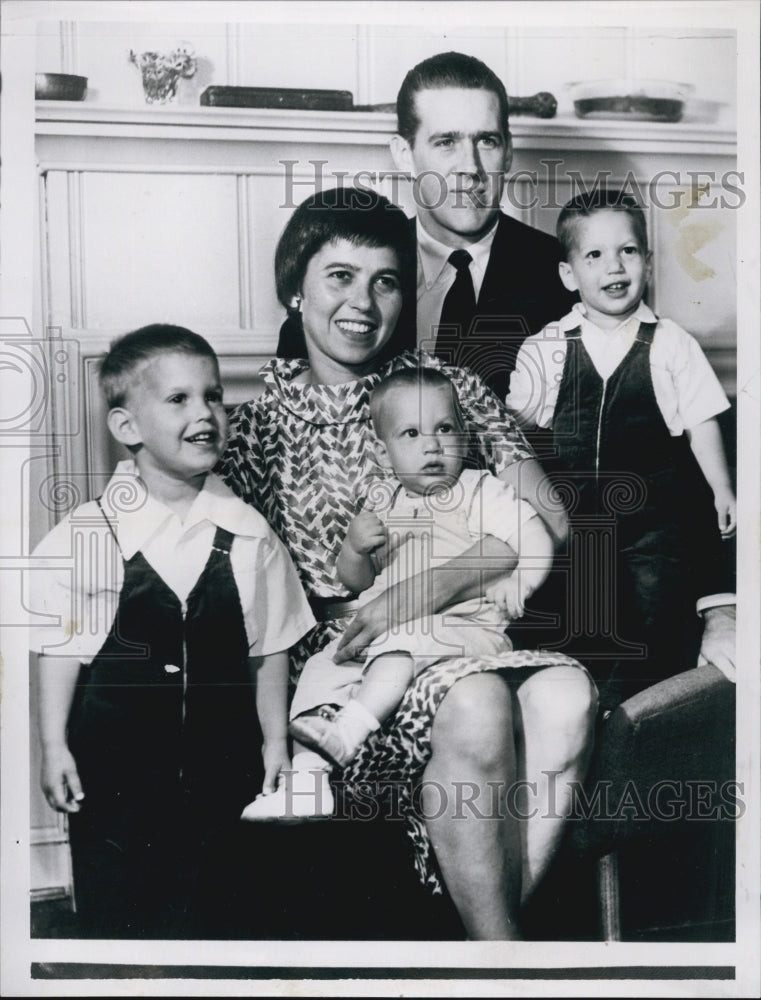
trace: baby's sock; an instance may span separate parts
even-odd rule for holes
[[[342,728],[348,743],[349,739],[352,745],[357,746],[361,745],[370,734],[380,728],[381,722],[371,713],[369,709],[355,698],[349,701],[340,712]]]
[[[354,699],[338,711],[330,706],[323,706],[315,712],[304,714],[293,719],[289,727],[290,733],[300,745],[313,748],[324,758],[343,768],[356,756],[359,749],[370,733],[378,729],[381,723],[365,706]]]
[[[324,771],[324,776],[326,781],[332,769],[332,765],[319,754],[311,750],[294,747],[294,754],[292,760],[292,770],[300,774],[317,770]],[[318,776],[321,782],[323,776]],[[311,786],[314,787],[314,781]]]

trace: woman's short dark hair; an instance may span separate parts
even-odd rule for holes
[[[378,193],[366,188],[343,187],[315,193],[296,208],[280,238],[275,255],[275,274],[278,299],[289,313],[288,351],[278,351],[279,356],[307,357],[298,311],[293,305],[294,296],[299,296],[309,263],[324,245],[342,239],[359,246],[391,249],[397,254],[403,303],[403,308],[397,328],[382,356],[393,357],[409,344],[409,324],[414,313],[416,278],[416,253],[412,225],[402,210]]]
[[[624,212],[630,217],[635,236],[641,250],[646,253],[648,246],[647,224],[644,212],[632,195],[620,189],[608,189],[603,184],[576,195],[562,209],[558,218],[556,232],[566,260],[574,247],[576,227],[580,219],[587,218],[600,211],[607,210]]]
[[[500,120],[506,140],[509,129],[509,105],[505,86],[496,74],[480,59],[453,51],[435,55],[423,61],[411,69],[406,75],[399,91],[396,104],[398,133],[413,147],[420,123],[416,107],[416,95],[423,90],[448,88],[483,89],[495,94],[499,102]]]
[[[112,343],[99,368],[99,381],[110,409],[124,406],[130,389],[143,365],[161,354],[179,353],[207,358],[218,364],[217,356],[210,344],[201,336],[186,328],[169,324],[151,324],[126,334]]]

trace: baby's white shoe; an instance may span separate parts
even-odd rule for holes
[[[329,781],[330,771],[325,768],[316,767],[306,770],[282,771],[277,790],[268,794],[261,793],[242,811],[241,820],[252,822],[298,823],[332,817],[334,806],[334,798]]]

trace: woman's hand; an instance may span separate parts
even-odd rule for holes
[[[41,787],[50,806],[57,811],[68,813],[80,812],[80,804],[84,798],[84,794],[73,755],[65,744],[56,744],[43,749],[41,773]]]
[[[262,794],[267,795],[275,791],[278,785],[281,772],[291,769],[291,760],[288,752],[287,737],[264,739],[262,754],[265,772]]]
[[[457,601],[483,596],[488,583],[504,577],[515,569],[519,559],[509,545],[488,534],[465,552],[442,565],[421,572],[392,586],[383,594],[362,606],[347,627],[334,655],[334,662],[339,663],[358,658],[371,642],[386,631],[393,631],[406,621],[415,620],[443,610]]]
[[[361,607],[350,621],[337,647],[334,657],[334,662],[338,664],[348,661],[360,659],[364,650],[389,627],[389,607],[387,594],[383,594]]]
[[[385,544],[387,540],[387,530],[377,515],[371,512],[361,512],[355,516],[348,528],[347,541],[357,554],[369,554]]]

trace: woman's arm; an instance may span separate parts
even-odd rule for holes
[[[567,538],[568,528],[567,514],[549,479],[526,439],[514,414],[488,390],[476,375],[463,369],[455,369],[449,372],[459,392],[464,419],[469,427],[485,467],[492,469],[503,481],[513,486],[518,497],[529,502],[543,520],[556,546],[562,545]],[[511,387],[525,366],[511,375]],[[527,421],[527,426],[535,426],[538,421],[533,417]],[[551,409],[545,420],[551,420]],[[545,360],[543,353],[539,360]]]
[[[723,537],[731,537],[736,529],[736,503],[730,480],[719,423],[715,418],[710,418],[686,430],[687,436],[696,459],[714,495],[714,500],[718,515],[719,528]]]
[[[566,541],[568,533],[568,517],[564,507],[553,487],[550,478],[545,472],[537,459],[530,458],[512,463],[501,471],[498,477],[504,482],[514,487],[517,497],[531,504],[541,518],[550,534],[554,544],[557,548]]]
[[[249,670],[256,687],[256,708],[264,740],[263,755],[265,770],[263,790],[267,794],[275,790],[280,772],[290,766],[287,742],[288,660],[287,650],[258,657],[249,657]]]
[[[519,535],[520,553],[518,564],[511,575],[492,584],[486,591],[486,597],[504,610],[510,619],[523,617],[525,602],[545,580],[552,566],[554,553],[553,542],[541,519],[537,516],[530,519],[521,526]]]
[[[516,554],[509,546],[492,536],[487,536],[459,556],[438,567],[427,569],[408,579],[401,581],[361,608],[349,624],[339,644],[335,659],[338,663],[352,659],[382,633],[410,620],[421,618],[442,610],[456,602],[483,596],[488,584],[511,573],[519,561]]]
[[[67,745],[66,728],[80,668],[80,660],[70,657],[40,655],[39,660],[40,686],[38,708],[39,731],[42,751],[41,786],[50,807],[62,812],[78,812],[84,795],[74,758]]]

